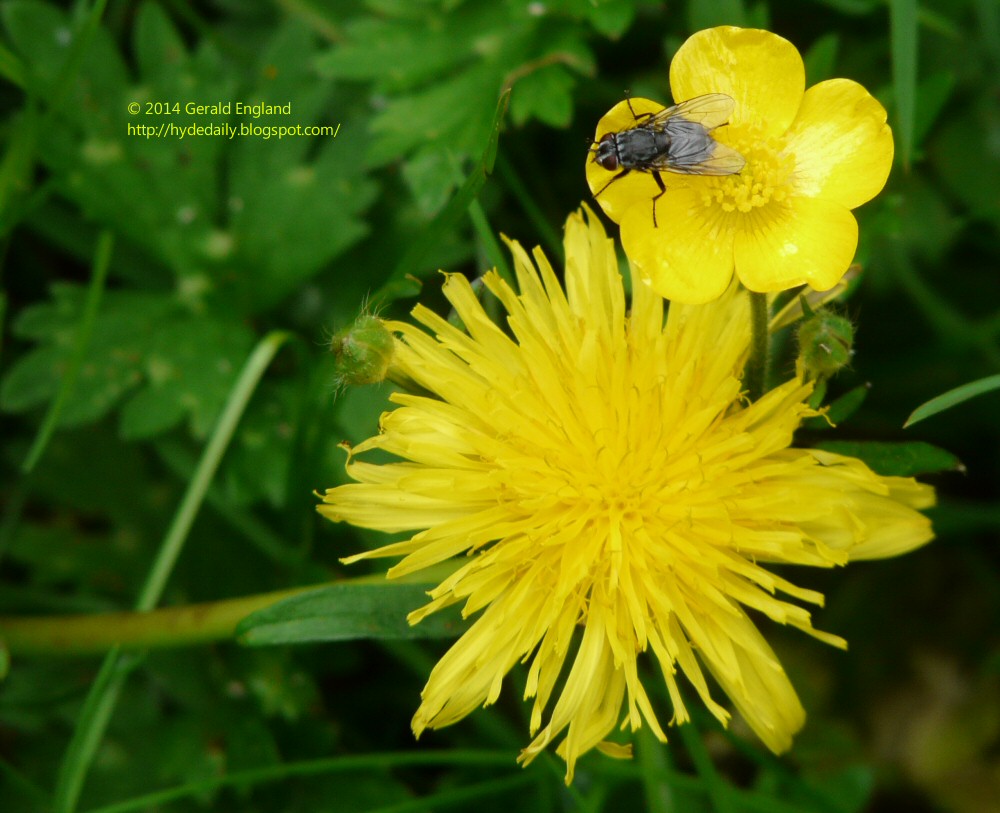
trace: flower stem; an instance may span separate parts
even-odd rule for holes
[[[750,302],[751,340],[750,355],[744,370],[744,385],[748,392],[751,401],[757,401],[764,393],[768,373],[769,351],[768,306],[767,294],[748,291]]]
[[[74,655],[103,653],[116,646],[126,649],[140,649],[174,647],[220,640],[231,638],[239,621],[251,613],[316,586],[303,587],[214,602],[162,609],[148,612],[123,612],[62,616],[32,617],[0,617],[0,637],[12,655]]]

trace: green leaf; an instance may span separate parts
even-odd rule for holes
[[[917,91],[918,31],[917,0],[889,0],[893,78],[897,116],[896,135],[900,158],[904,167],[909,168],[914,142]]]
[[[688,27],[692,32],[720,25],[729,25],[744,26],[747,22],[747,11],[743,0],[718,0],[712,3],[700,2],[693,0],[688,5]]]
[[[822,36],[814,42],[804,56],[804,61],[806,69],[807,85],[812,85],[833,77],[840,44],[840,37],[836,34],[830,33]]]
[[[597,12],[589,5],[568,9],[559,4],[543,13],[532,11],[525,3],[463,3],[447,15],[434,8],[422,7],[420,16],[411,9],[390,6],[382,19],[366,18],[345,23],[343,40],[316,61],[320,71],[331,77],[371,81],[381,104],[370,125],[371,138],[366,160],[370,167],[381,166],[418,149],[445,148],[459,161],[476,153],[488,130],[493,100],[505,88],[529,79],[513,120],[519,124],[533,117],[555,126],[567,126],[572,114],[572,71],[591,74],[595,64],[578,21]],[[604,9],[616,29],[634,13],[629,3],[615,3],[615,9]],[[433,200],[445,193],[440,189],[426,191]],[[450,187],[451,180],[444,178],[441,187]]]
[[[230,200],[239,202],[230,213],[230,230],[223,235],[231,241],[232,252],[219,257],[218,274],[227,274],[235,290],[252,292],[249,310],[257,313],[279,303],[370,231],[362,215],[378,194],[376,185],[366,178],[361,156],[368,138],[356,120],[331,117],[339,98],[329,82],[315,77],[313,36],[303,24],[290,24],[279,30],[262,54],[255,74],[261,80],[247,94],[256,103],[292,106],[292,115],[243,121],[260,125],[326,125],[336,134],[278,138],[239,137],[233,141]]]
[[[105,294],[96,319],[97,330],[93,334],[71,398],[63,407],[59,425],[66,426],[91,422],[105,415],[122,396],[141,381],[140,363],[155,339],[157,331],[176,306],[164,295],[111,291]],[[54,398],[73,356],[75,330],[84,312],[86,291],[81,285],[58,284],[51,287],[52,300],[25,309],[13,325],[15,335],[36,340],[42,344],[20,358],[11,368],[0,387],[0,408],[12,412],[22,412],[40,405]]]
[[[944,471],[960,471],[964,469],[959,459],[949,452],[924,442],[826,441],[816,444],[816,448],[860,459],[878,474],[888,476],[913,476]]]
[[[605,36],[616,40],[623,35],[635,19],[636,11],[635,3],[628,0],[600,0],[596,2],[586,2],[586,14],[594,29]]]
[[[993,375],[960,386],[944,393],[926,402],[914,410],[904,424],[904,428],[958,405],[974,397],[1000,389],[1000,375]]]
[[[488,175],[492,173],[497,153],[499,134],[510,95],[510,89],[502,94],[497,103],[485,150],[476,168],[471,172],[460,190],[427,228],[421,238],[413,244],[399,262],[388,280],[371,298],[372,306],[378,307],[412,290],[411,280],[417,280],[413,275],[419,270],[425,255],[461,218],[478,195]]]
[[[253,344],[253,335],[244,325],[226,320],[193,317],[177,319],[161,327],[144,358],[142,368],[148,386],[124,405],[120,430],[125,438],[149,437],[169,429],[185,415],[189,415],[192,434],[196,437],[205,437],[221,411],[235,380],[241,363]]]
[[[98,30],[81,63],[72,103],[68,102],[59,126],[47,128],[39,135],[38,158],[51,172],[55,190],[90,216],[144,248],[147,261],[138,266],[145,282],[162,287],[162,266],[173,271],[179,292],[196,308],[213,295],[242,314],[253,315],[276,305],[369,231],[361,214],[376,197],[376,186],[366,179],[362,155],[369,138],[335,97],[331,82],[315,75],[315,38],[302,21],[279,27],[261,49],[256,71],[228,61],[208,42],[189,54],[171,21],[155,3],[141,6],[133,35],[133,48],[142,76],[133,87],[120,56],[104,29]],[[72,30],[68,18],[50,8],[21,2],[7,12],[14,20],[14,40],[33,73],[45,82],[56,81],[50,63],[61,58],[60,41]],[[236,103],[291,105],[291,113],[255,116],[236,113]],[[280,136],[278,127],[329,126],[330,134]],[[235,136],[181,133],[190,126],[235,128]],[[229,110],[195,114],[187,106],[229,104]],[[242,127],[257,127],[257,134],[242,131]],[[248,72],[254,84],[243,87]]]
[[[406,615],[426,603],[428,585],[410,584],[345,584],[331,586],[287,599],[250,615],[238,625],[235,636],[241,643],[253,646],[361,639],[406,639],[454,637],[458,635],[462,626],[456,610],[435,613],[414,626],[407,624]]]
[[[917,90],[917,108],[915,112],[914,131],[914,144],[919,147],[924,141],[933,126],[938,120],[951,96],[956,84],[955,74],[949,71],[942,71],[936,73],[919,83]]]
[[[545,65],[518,79],[514,86],[511,101],[511,117],[514,125],[521,125],[533,117],[553,127],[564,128],[569,125],[573,111],[572,92],[575,81],[573,76],[562,64]]]
[[[246,326],[231,319],[193,316],[180,310],[169,295],[109,291],[97,313],[95,330],[70,399],[64,404],[60,420],[62,427],[90,423],[105,415],[132,389],[138,393],[123,407],[121,429],[125,437],[148,437],[170,428],[187,415],[195,436],[204,436],[219,413],[241,363],[253,342],[253,335]],[[37,339],[41,345],[19,358],[0,386],[0,409],[22,413],[54,398],[74,355],[75,328],[84,310],[84,288],[74,285],[54,285],[51,301],[27,308],[13,326],[18,336]]]

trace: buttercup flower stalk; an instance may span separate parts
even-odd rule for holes
[[[652,200],[661,192],[650,172],[633,172],[608,185],[614,174],[589,157],[586,166],[588,182],[604,212],[620,225],[622,245],[641,279],[667,299],[692,304],[708,302],[725,293],[734,275],[752,292],[775,292],[806,284],[820,291],[834,287],[848,269],[857,247],[858,229],[852,210],[874,197],[885,185],[893,159],[893,141],[884,108],[862,85],[847,79],[831,79],[806,89],[803,60],[792,43],[768,31],[725,26],[697,32],[682,45],[670,65],[671,90],[676,103],[713,93],[727,94],[735,103],[728,125],[712,130],[712,138],[740,153],[747,163],[738,174],[715,177],[661,173],[667,191],[657,200],[655,225]],[[662,110],[664,106],[648,99],[635,98],[614,106],[598,123],[595,139],[636,125],[636,117]]]
[[[466,277],[448,274],[443,290],[465,329],[418,305],[412,313],[416,323],[386,322],[396,336],[391,365],[431,395],[394,392],[377,434],[350,450],[346,470],[354,482],[327,490],[318,511],[331,520],[388,532],[413,531],[411,538],[347,558],[402,557],[387,573],[396,578],[454,559],[457,569],[429,592],[430,601],[408,617],[412,624],[453,603],[473,622],[433,669],[412,723],[415,734],[456,723],[477,707],[495,703],[511,670],[520,661],[528,663],[524,696],[532,700],[531,741],[519,758],[525,765],[556,740],[571,782],[577,760],[592,748],[623,757],[630,747],[606,741],[616,726],[635,730],[644,724],[664,741],[663,705],[648,680],[658,681],[674,725],[690,720],[678,681],[682,672],[707,708],[724,724],[731,715],[709,688],[709,674],[768,748],[783,752],[804,722],[804,711],[783,668],[746,610],[843,647],[842,638],[813,629],[810,613],[797,602],[820,605],[823,597],[769,571],[770,563],[830,567],[908,552],[932,539],[931,523],[918,511],[933,503],[933,489],[910,478],[879,476],[858,459],[791,445],[814,387],[801,370],[751,404],[743,396],[743,371],[750,343],[749,303],[733,283],[710,305],[669,305],[645,285],[636,285],[628,308],[614,246],[586,207],[565,224],[565,289],[539,249],[531,255],[511,241],[519,293],[492,271],[483,282],[505,309],[509,335],[488,317]],[[378,449],[395,457],[395,462],[367,463],[364,455]],[[643,661],[659,666],[659,678],[639,671]]]

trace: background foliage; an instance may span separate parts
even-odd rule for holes
[[[994,0],[697,0],[664,4],[634,0],[290,0],[273,4],[0,1],[0,138],[0,232],[2,259],[0,614],[26,616],[211,602],[339,579],[338,557],[376,543],[373,536],[319,520],[311,492],[344,480],[340,443],[373,433],[388,390],[378,385],[336,392],[325,339],[354,318],[374,291],[383,310],[401,316],[419,298],[440,310],[438,268],[476,273],[505,261],[496,236],[500,231],[559,256],[561,223],[588,196],[582,167],[595,122],[624,92],[669,101],[668,59],[691,31],[722,23],[766,27],[793,41],[805,55],[809,84],[837,75],[860,80],[887,105],[897,140],[897,164],[886,192],[860,210],[863,280],[846,307],[859,326],[854,364],[831,384],[831,395],[869,393],[850,421],[833,433],[809,429],[801,441],[925,440],[956,454],[965,470],[938,474],[937,541],[912,556],[803,577],[829,597],[817,625],[851,640],[848,654],[767,626],[809,709],[809,722],[787,759],[765,756],[742,732],[674,730],[669,749],[641,735],[631,764],[588,755],[567,792],[554,757],[521,771],[512,760],[528,736],[518,672],[495,707],[414,745],[408,725],[426,674],[447,640],[413,641],[378,605],[330,626],[331,609],[366,600],[344,593],[292,600],[300,626],[271,615],[243,625],[238,642],[195,644],[118,659],[14,652],[0,692],[0,806],[2,810],[318,811],[491,809],[547,810],[1000,811],[1000,575],[996,395],[988,395],[902,431],[912,409],[950,387],[1000,371],[1000,8]],[[129,115],[128,102],[237,102],[292,104],[291,124],[341,124],[337,138],[144,138],[126,133],[128,124],[160,125],[167,117]],[[499,95],[513,87],[493,162],[488,147]],[[87,733],[104,732],[94,697],[112,698],[106,732],[87,745]],[[420,590],[402,586],[386,609],[418,604]],[[141,796],[171,787],[176,798],[155,805]],[[425,634],[454,635],[456,621],[445,618]],[[178,115],[177,125],[225,120]]]

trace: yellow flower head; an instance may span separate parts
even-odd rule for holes
[[[678,103],[708,93],[725,93],[736,102],[728,124],[712,131],[714,139],[737,150],[747,165],[736,175],[710,177],[660,173],[668,191],[657,201],[655,227],[652,200],[660,191],[651,173],[634,170],[608,186],[596,199],[607,214],[620,225],[623,245],[640,278],[667,299],[700,304],[719,297],[727,288],[734,273],[749,290],[775,292],[805,283],[820,291],[833,287],[847,271],[856,250],[858,229],[851,210],[874,197],[884,186],[893,160],[893,140],[884,109],[860,84],[846,79],[827,80],[805,90],[804,62],[791,42],[764,30],[719,27],[695,33],[680,47],[669,68],[673,97]],[[630,128],[637,123],[626,102],[621,102],[599,120],[596,137]],[[585,169],[591,190],[597,194],[615,175],[589,158]],[[664,106],[639,98],[630,100],[636,115],[659,112]]]
[[[677,684],[680,670],[721,722],[730,715],[710,694],[707,670],[762,740],[774,751],[786,750],[805,715],[787,676],[744,608],[839,645],[841,639],[813,630],[808,612],[783,596],[819,605],[823,598],[768,571],[766,563],[830,566],[907,552],[932,538],[929,521],[915,510],[932,504],[933,490],[908,478],[877,476],[859,460],[817,450],[789,448],[812,388],[800,374],[750,404],[741,397],[741,375],[750,340],[747,298],[732,287],[719,301],[703,306],[672,305],[665,321],[662,298],[636,285],[629,313],[613,245],[589,209],[567,221],[565,291],[539,249],[532,258],[512,241],[519,294],[492,271],[483,281],[506,311],[509,334],[490,320],[465,277],[449,274],[443,290],[466,328],[462,330],[420,305],[412,314],[429,332],[400,321],[387,324],[398,336],[392,364],[432,396],[395,393],[378,434],[353,448],[346,468],[354,483],[327,490],[319,511],[330,519],[389,532],[416,531],[410,539],[346,559],[403,556],[388,576],[403,576],[464,554],[452,574],[428,593],[432,601],[409,617],[412,624],[449,604],[464,603],[463,615],[478,617],[433,669],[413,721],[414,733],[451,724],[498,698],[504,678],[518,661],[530,661],[524,697],[535,699],[530,725],[534,739],[520,757],[526,764],[558,736],[569,782],[577,759],[592,747],[620,756],[629,749],[603,741],[618,724],[636,730],[644,721],[661,741],[666,738],[640,673],[640,660],[658,663],[676,724],[690,719]],[[389,453],[399,461],[374,464],[357,459],[372,449]]]

